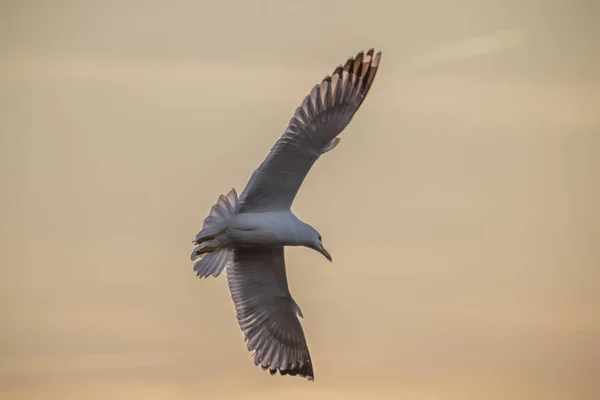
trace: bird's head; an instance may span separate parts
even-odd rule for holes
[[[332,258],[328,251],[324,248],[322,241],[322,237],[315,229],[313,234],[311,242],[309,247],[319,252],[331,262]]]

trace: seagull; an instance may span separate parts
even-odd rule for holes
[[[300,308],[293,298],[288,287],[284,254],[284,246],[303,246],[317,251],[331,262],[332,258],[323,245],[322,238],[316,229],[297,218],[291,210],[292,203],[308,172],[320,156],[334,149],[340,142],[339,135],[351,121],[368,93],[379,67],[381,51],[374,55],[374,48],[365,52],[361,51],[312,88],[295,112],[282,136],[278,139],[266,158],[253,174],[239,198],[235,189],[231,189],[227,195],[221,195],[211,209],[194,241],[195,247],[192,253],[193,269],[199,278],[218,277],[226,268],[228,285],[248,351],[253,352],[254,363],[272,374],[298,376],[314,381],[313,366],[304,333],[298,317],[304,318]]]

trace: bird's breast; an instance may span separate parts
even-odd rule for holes
[[[297,236],[296,221],[297,219],[290,211],[285,212],[251,213],[242,213],[235,216],[230,223],[228,229],[228,235],[231,242],[234,246],[251,245],[262,245],[277,246],[294,245]]]

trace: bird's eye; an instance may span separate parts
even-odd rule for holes
[[[322,240],[322,238],[320,234],[318,237],[319,242],[323,241]]]

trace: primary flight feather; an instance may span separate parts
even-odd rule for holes
[[[196,274],[200,277],[217,276],[226,268],[229,287],[235,307],[238,321],[249,350],[254,352],[254,363],[273,374],[278,371],[283,375],[296,375],[314,380],[313,367],[306,341],[298,316],[303,317],[300,308],[291,296],[287,282],[284,253],[284,246],[304,246],[318,251],[331,261],[331,256],[323,246],[321,235],[311,226],[298,219],[291,211],[292,203],[308,172],[320,156],[336,147],[340,140],[338,136],[350,122],[367,95],[378,70],[381,52],[374,54],[374,48],[365,53],[361,51],[316,85],[295,112],[284,133],[274,145],[267,157],[254,173],[240,197],[233,188],[226,196],[222,195],[212,208],[194,242],[196,246],[191,256]]]

